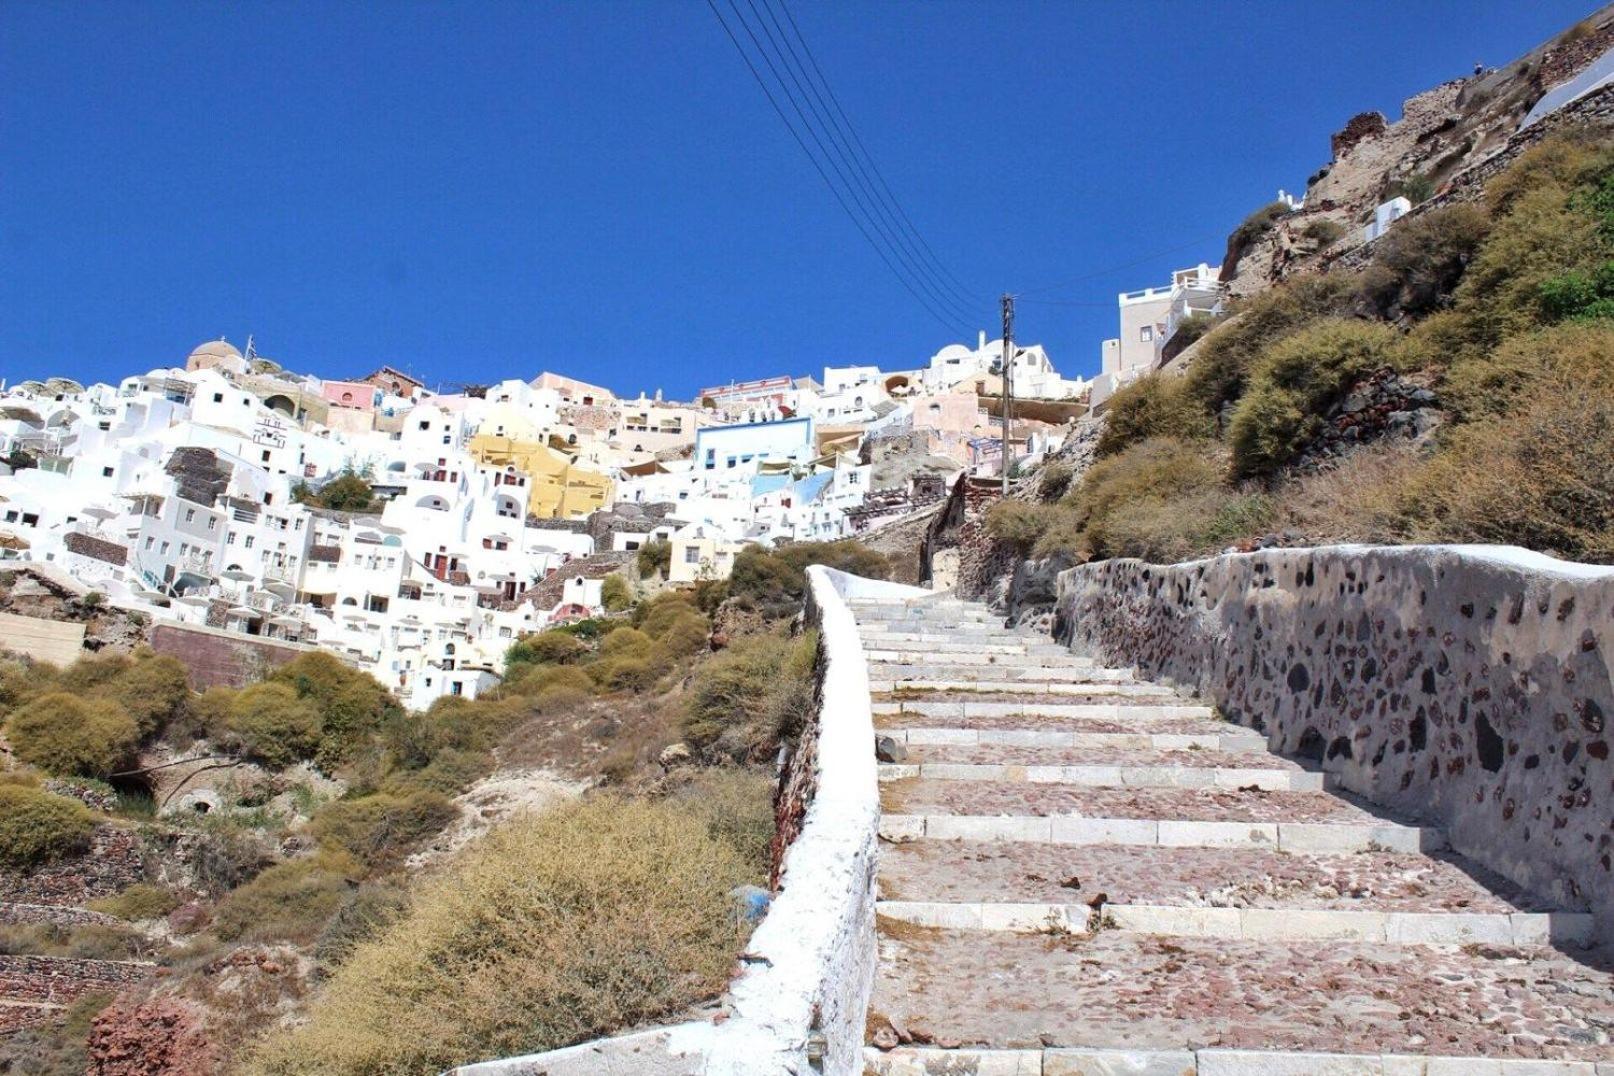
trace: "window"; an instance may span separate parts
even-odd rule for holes
[[[16,522],[18,518],[19,514],[17,510],[7,510],[5,517],[5,522]]]
[[[1140,342],[1152,342],[1153,338],[1153,330],[1152,326],[1144,326],[1140,328]]]
[[[264,449],[261,454],[261,458],[263,462],[269,462],[271,458],[271,450],[267,449]]]
[[[196,514],[194,509],[187,509],[185,515],[185,522],[189,523],[194,521]]]
[[[456,681],[450,683],[450,694],[454,696],[461,696],[463,693],[463,683]]]
[[[144,548],[148,551],[152,549],[155,541],[154,537],[149,536],[145,538]]]
[[[700,563],[700,552],[697,546],[688,546],[684,552],[684,563],[693,565]]]
[[[207,521],[207,529],[210,533],[216,529],[217,519],[214,517],[209,517]]]
[[[164,540],[159,547],[159,554],[166,556],[170,549],[170,542]]]
[[[253,548],[255,541],[255,536],[250,534],[246,536],[243,544],[245,548]]]
[[[114,472],[114,468],[109,466],[107,467],[103,467],[102,474],[105,477],[112,477]]]
[[[236,532],[231,531],[227,536],[227,545],[232,545],[236,544],[237,535]]]
[[[218,403],[222,403],[223,399],[223,393],[213,393],[213,402]]]

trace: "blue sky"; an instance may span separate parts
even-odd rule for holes
[[[777,119],[704,3],[689,0],[492,3],[118,3],[12,0],[0,5],[0,378],[64,374],[95,381],[180,361],[198,341],[225,335],[299,370],[340,378],[392,363],[435,383],[483,382],[555,369],[614,387],[688,395],[703,384],[849,363],[914,366],[954,337],[910,298],[844,216]],[[1485,63],[1502,64],[1595,9],[1588,2],[1485,0],[1348,3],[813,3],[791,0],[803,34],[909,217],[978,301],[980,328],[993,329],[997,293],[1079,281],[1041,294],[1085,305],[1022,305],[1018,338],[1045,343],[1063,371],[1093,372],[1101,339],[1114,332],[1114,292],[1160,282],[1174,265],[1219,259],[1225,235],[1245,214],[1327,162],[1329,135],[1356,112],[1377,107],[1394,117],[1405,97]]]

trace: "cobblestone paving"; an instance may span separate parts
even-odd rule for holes
[[[1390,820],[1333,794],[1324,792],[1159,788],[1132,789],[982,781],[949,781],[908,778],[882,784],[883,810],[897,814],[948,814],[1033,816],[1067,815],[1097,818],[1158,819],[1243,822],[1357,823],[1372,824]]]
[[[1459,857],[1375,852],[1354,854],[1303,856],[1264,850],[1053,845],[1011,842],[920,841],[886,847],[880,865],[881,898],[903,900],[1089,903],[1103,896],[1109,903],[1183,906],[1470,912],[1546,911],[1551,906]]]
[[[877,1013],[902,1025],[910,1034],[1004,1047],[1081,1044],[1108,1047],[1214,1046],[1342,1052],[1396,1052],[1495,1057],[1613,1059],[1614,1005],[1608,969],[1593,967],[1546,948],[1399,946],[1332,941],[1321,944],[1175,938],[1114,932],[1058,937],[979,931],[947,931],[887,923],[882,941],[874,1004]]]
[[[1400,1053],[1436,1057],[1585,1060],[1614,1065],[1614,950],[1418,942],[1418,932],[1382,935],[1407,941],[1192,936],[1109,928],[1096,932],[939,929],[881,916],[877,977],[868,1021],[872,1044],[883,1049],[899,1044],[1026,1049],[1072,1047],[1178,1050],[1215,1047],[1350,1054]],[[882,846],[879,898],[926,905],[1123,904],[1178,908],[1267,909],[1327,917],[1335,912],[1406,913],[1448,938],[1455,917],[1563,911],[1455,855],[1382,852],[1301,854],[1249,847],[1165,847],[917,839]],[[1247,823],[1414,823],[1329,792],[1100,787],[927,777],[883,782],[882,809],[891,814],[1018,815]],[[1091,733],[1248,735],[1247,731],[1207,717],[1150,718],[1146,706],[1191,704],[1189,699],[1061,698],[1037,693],[1034,689],[975,692],[895,692],[875,697],[886,702],[1122,703],[1115,716],[886,714],[875,717],[878,728]],[[1140,738],[1131,746],[909,745],[906,762],[1290,770],[1312,767],[1255,750],[1161,749]],[[985,619],[985,613],[946,603],[904,611],[904,631],[933,632],[930,621]],[[911,664],[943,665],[946,655],[915,652]],[[993,643],[1037,636],[994,631]]]
[[[1024,766],[1097,765],[1153,766],[1178,766],[1188,768],[1234,768],[1303,772],[1304,768],[1294,761],[1267,753],[1230,753],[1207,749],[1178,749],[1142,750],[1135,748],[1096,747],[1068,748],[1026,747],[996,744],[972,745],[910,745],[907,749],[906,763],[997,764]]]

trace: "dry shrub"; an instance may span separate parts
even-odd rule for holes
[[[690,686],[682,728],[685,740],[708,759],[740,761],[770,753],[780,741],[793,735],[812,706],[811,676],[817,645],[815,632],[796,640],[767,635],[742,638],[701,666]]]
[[[1199,400],[1189,395],[1186,379],[1150,374],[1118,390],[1106,404],[1106,422],[1096,447],[1098,457],[1111,456],[1150,437],[1169,436],[1186,440],[1214,436],[1214,422]]]
[[[228,894],[216,910],[214,930],[225,941],[258,941],[285,940],[303,943],[314,941],[348,896],[351,878],[356,880],[364,873],[358,864],[344,854],[326,850],[315,855],[277,864]]]
[[[1410,492],[1420,538],[1514,544],[1570,559],[1603,563],[1614,562],[1614,406],[1614,392],[1607,381],[1590,385],[1560,376],[1541,378],[1517,411],[1506,417],[1471,423],[1454,430],[1447,448],[1430,463]]]
[[[1227,526],[1220,519],[1225,504],[1238,516],[1250,513],[1252,505],[1238,501],[1225,480],[1225,462],[1211,445],[1156,437],[1094,464],[1075,493],[1066,499],[1081,533],[1083,552],[1095,557],[1130,556],[1157,560],[1177,559],[1220,540],[1215,534]]]
[[[1235,305],[1234,316],[1217,327],[1200,342],[1195,360],[1185,376],[1184,391],[1210,414],[1242,395],[1247,372],[1263,349],[1289,333],[1319,318],[1346,314],[1357,301],[1356,282],[1343,273],[1298,277]]]
[[[28,868],[79,852],[87,848],[95,823],[93,815],[78,801],[18,784],[0,784],[0,864],[20,868]]]
[[[252,685],[237,693],[232,701],[226,728],[235,748],[246,758],[271,768],[281,768],[313,756],[320,743],[321,729],[320,715],[314,704],[300,697],[293,687],[283,683],[266,682]]]
[[[144,920],[155,919],[166,915],[179,905],[180,900],[172,891],[150,883],[136,883],[109,897],[91,902],[88,906],[93,910],[124,919],[133,920]]]
[[[1544,392],[1557,390],[1566,384],[1604,391],[1614,380],[1614,324],[1594,322],[1568,324],[1511,339],[1481,359],[1460,362],[1450,369],[1442,387],[1442,399],[1463,419],[1501,417],[1514,413]]]
[[[315,1000],[307,1025],[271,1036],[246,1067],[260,1076],[374,1076],[381,1073],[436,1072],[468,1061],[547,1050],[662,1017],[721,991],[744,935],[731,910],[729,890],[754,876],[741,855],[725,842],[711,838],[702,820],[675,806],[600,797],[514,821],[490,834],[423,889],[403,918],[377,938],[358,944]]]
[[[1299,531],[1318,544],[1345,541],[1390,542],[1405,540],[1409,531],[1407,493],[1427,462],[1421,451],[1406,443],[1384,443],[1357,449],[1328,470],[1292,479],[1278,493],[1285,527]]]
[[[1281,339],[1266,349],[1250,372],[1248,388],[1233,414],[1228,432],[1235,475],[1242,477],[1271,474],[1291,461],[1319,432],[1325,411],[1351,383],[1388,363],[1396,337],[1394,330],[1375,323],[1341,319],[1324,319]]]
[[[506,653],[505,662],[507,676],[513,676],[523,666],[566,664],[578,661],[588,652],[588,646],[571,634],[555,630],[546,631],[524,636],[515,642]]]
[[[337,801],[320,808],[309,827],[316,838],[338,846],[372,869],[393,865],[444,829],[458,814],[458,808],[439,791],[421,788],[402,794],[382,792],[355,799]]]
[[[136,722],[114,700],[94,697],[79,697],[59,691],[34,698],[16,709],[7,724],[7,736],[17,758],[53,774],[104,777],[119,770],[131,762],[140,736]]]
[[[1022,554],[1032,549],[1042,536],[1064,511],[1058,506],[1014,500],[999,500],[988,509],[984,520],[987,533],[995,540],[1012,546]]]
[[[769,775],[761,770],[735,767],[716,767],[696,771],[688,783],[674,790],[671,799],[704,822],[709,837],[728,844],[739,852],[756,882],[760,884],[770,872],[770,847],[775,829],[773,798],[775,783]]]
[[[1472,205],[1458,204],[1436,208],[1397,224],[1375,247],[1373,268],[1362,276],[1364,296],[1380,316],[1392,316],[1401,312],[1417,317],[1430,312],[1448,299],[1487,234],[1489,222],[1484,210]]]

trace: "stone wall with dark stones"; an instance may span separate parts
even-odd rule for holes
[[[1054,634],[1075,648],[1200,693],[1230,720],[1266,733],[1274,750],[1318,759],[1346,788],[1384,807],[1444,828],[1456,849],[1520,884],[1572,907],[1589,907],[1614,930],[1614,728],[1614,570],[1571,564],[1509,547],[1335,547],[1237,553],[1168,567],[1118,559],[1073,568],[1061,574]]]

